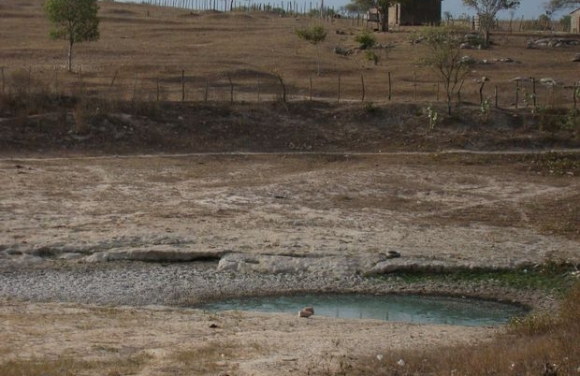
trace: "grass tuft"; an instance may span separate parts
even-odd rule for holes
[[[580,282],[577,282],[565,297],[560,310],[554,314],[544,313],[512,320],[505,331],[489,342],[471,346],[467,345],[425,350],[410,350],[391,352],[384,354],[379,350],[376,356],[359,358],[352,365],[352,374],[369,376],[388,375],[431,375],[435,376],[442,375],[539,375],[544,374],[547,367],[557,370],[557,375],[576,375],[580,366],[580,329]]]

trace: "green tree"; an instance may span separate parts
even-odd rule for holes
[[[545,3],[544,4],[545,9],[551,11],[556,11],[562,9],[580,5],[580,0],[550,0]]]
[[[361,8],[360,4],[352,2],[351,2],[342,7],[341,7],[344,11],[346,13],[350,16],[351,15],[353,15],[357,17],[361,15],[365,12],[367,11],[367,9]]]
[[[463,0],[464,5],[475,10],[479,18],[480,29],[483,33],[485,46],[489,45],[489,35],[490,31],[493,26],[497,13],[502,10],[515,9],[520,5],[520,0]]]
[[[96,0],[46,0],[44,7],[45,11],[51,24],[51,29],[49,34],[52,39],[60,39],[68,41],[69,45],[67,66],[69,73],[72,69],[73,44],[87,41],[95,41],[99,39],[99,19],[97,15],[99,8]]]
[[[422,64],[430,67],[443,85],[445,91],[449,116],[452,112],[452,101],[454,96],[458,94],[465,79],[469,71],[468,63],[462,58],[462,51],[460,47],[461,41],[460,34],[450,27],[439,27],[437,28],[427,28],[422,30],[419,34],[417,40],[422,40],[421,44],[428,50],[424,53],[426,57],[421,59]]]
[[[559,23],[561,25],[564,32],[570,32],[571,28],[571,16],[569,15],[565,15],[560,18]]]
[[[317,75],[320,75],[320,61],[318,44],[326,39],[327,33],[323,26],[318,25],[310,28],[304,28],[296,30],[296,34],[299,38],[304,40],[316,46],[317,54]]]

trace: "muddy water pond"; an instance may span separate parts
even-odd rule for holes
[[[505,324],[513,317],[525,315],[528,311],[524,308],[516,305],[482,300],[450,297],[440,297],[416,295],[388,295],[382,296],[358,294],[305,294],[299,295],[264,297],[254,297],[238,298],[207,304],[200,308],[211,311],[233,310],[246,311],[290,313],[298,313],[301,308],[308,306],[313,307],[316,315],[336,318],[357,319],[374,319],[401,322],[459,325],[466,326],[489,326]]]

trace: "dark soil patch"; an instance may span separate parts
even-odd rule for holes
[[[119,103],[69,99],[45,100],[42,105],[19,105],[19,101],[5,102],[4,108],[0,107],[0,148],[4,154],[35,153],[78,153],[99,154],[229,152],[378,152],[401,151],[436,151],[453,149],[483,151],[538,150],[557,148],[576,148],[580,146],[580,131],[575,128],[568,128],[544,130],[530,119],[523,120],[518,113],[498,110],[483,124],[476,106],[465,105],[454,115],[431,127],[420,105],[412,104],[375,105],[367,104],[338,104],[310,101],[284,103],[280,102],[245,103],[224,104],[220,103],[132,102]]]

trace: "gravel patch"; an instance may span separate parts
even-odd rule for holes
[[[516,303],[539,309],[553,308],[558,302],[540,292],[513,289],[501,285],[492,280],[477,282],[446,283],[425,281],[410,284],[397,277],[369,278],[358,275],[332,275],[301,273],[293,274],[271,274],[228,272],[216,272],[217,262],[171,263],[114,262],[93,264],[55,263],[46,262],[42,264],[12,267],[6,265],[0,269],[0,297],[35,302],[72,302],[101,305],[143,306],[156,305],[198,307],[207,302],[233,297],[290,294],[304,292],[353,292],[377,294],[402,293],[416,293],[430,295],[447,295],[473,297]]]

